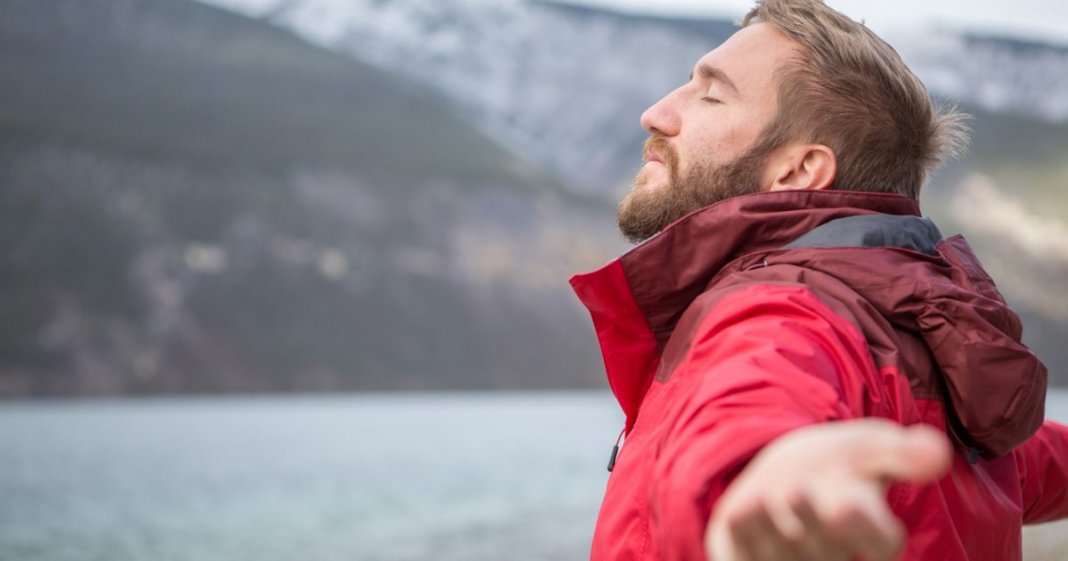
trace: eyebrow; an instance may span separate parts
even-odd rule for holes
[[[732,80],[720,69],[712,66],[706,63],[703,63],[698,66],[697,71],[702,78],[709,80],[718,81],[726,85],[736,95],[740,95],[738,89]],[[694,75],[691,72],[691,81]]]

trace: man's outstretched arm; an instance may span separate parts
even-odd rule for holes
[[[887,421],[865,419],[819,425],[794,431],[764,448],[735,480],[715,506],[706,535],[707,556],[714,561],[844,561],[858,557],[871,561],[891,561],[902,551],[906,537],[903,525],[894,516],[885,500],[886,487],[891,481],[926,482],[939,478],[951,467],[952,451],[945,434],[925,426],[903,427]]]

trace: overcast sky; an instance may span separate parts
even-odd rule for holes
[[[1054,40],[1068,46],[1068,0],[826,0],[829,5],[855,19],[864,20],[870,28],[879,33],[890,33],[929,23],[940,23],[947,26],[1019,36]],[[725,16],[731,19],[740,19],[753,4],[753,0],[556,0],[563,2],[597,5],[642,13],[681,15]]]

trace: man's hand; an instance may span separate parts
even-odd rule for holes
[[[885,500],[885,489],[891,481],[927,482],[937,479],[949,469],[953,457],[946,435],[926,426],[904,427],[886,421],[868,419],[819,425],[794,431],[768,445],[753,459],[717,503],[706,533],[706,550],[711,561],[846,561],[857,556],[869,561],[891,561],[902,551],[906,537],[904,526],[892,514]]]

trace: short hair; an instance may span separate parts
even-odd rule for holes
[[[821,0],[759,0],[742,22],[743,28],[756,22],[770,25],[801,45],[801,55],[788,62],[779,84],[777,115],[766,129],[762,145],[769,148],[796,141],[824,144],[834,151],[837,161],[837,174],[831,188],[898,193],[917,199],[927,175],[947,157],[963,157],[968,143],[967,115],[957,111],[955,107],[935,107],[924,84],[913,74],[893,48],[865,26],[826,6]]]

